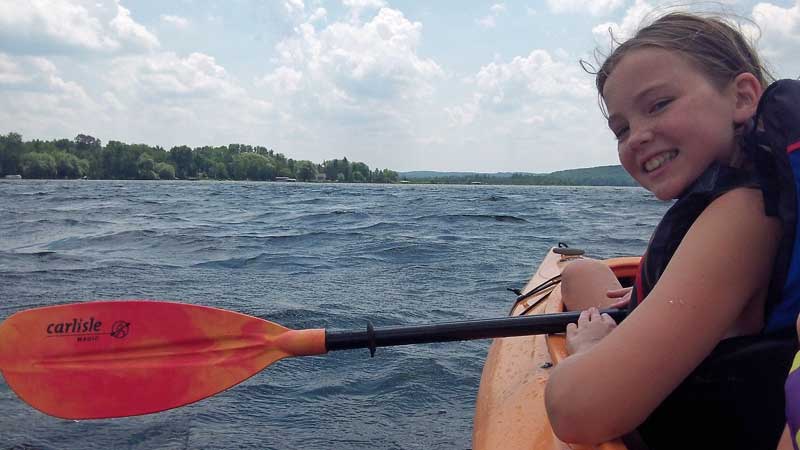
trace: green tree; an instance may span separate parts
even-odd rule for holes
[[[399,181],[399,173],[386,169],[381,170],[376,168],[372,175],[372,182],[379,183],[395,183]]]
[[[138,178],[147,180],[151,180],[158,179],[158,176],[155,171],[155,163],[153,159],[150,155],[146,153],[142,153],[139,157],[137,162],[138,172]]]
[[[349,182],[353,182],[353,173],[352,166],[345,156],[340,163],[340,169],[339,173],[343,174],[345,181]],[[338,180],[338,175],[337,178]]]
[[[222,179],[222,180],[230,178],[226,165],[222,162],[218,161],[213,163],[207,168],[207,173],[210,178],[217,179]]]
[[[68,139],[60,139],[53,141],[54,146],[58,149],[65,152],[73,154],[77,153],[76,152],[75,143]]]
[[[300,181],[315,181],[318,173],[316,164],[310,161],[305,160],[301,161],[297,161],[295,164],[296,166],[296,179]]]
[[[289,165],[289,160],[281,153],[276,153],[273,158],[273,161],[275,165],[276,172],[276,176],[293,177],[293,172]]]
[[[193,156],[192,151],[189,147],[185,146],[179,146],[173,147],[170,151],[170,161],[174,164],[176,176],[179,178],[186,178],[196,176],[196,168],[193,163]]]
[[[171,164],[164,162],[160,162],[155,165],[154,169],[160,179],[165,180],[171,180],[175,179],[175,168]]]
[[[55,159],[50,154],[44,153],[32,152],[22,156],[20,163],[23,175],[26,178],[54,178],[57,174],[57,168]]]
[[[57,173],[57,177],[62,178],[79,178],[85,176],[89,170],[89,163],[85,160],[79,158],[72,154],[62,151],[57,151],[51,154],[55,161]]]
[[[137,151],[133,146],[117,141],[109,141],[102,151],[102,167],[106,177],[117,179],[136,179],[139,175],[138,165],[139,155]]]
[[[336,180],[338,172],[339,161],[335,159],[327,161],[324,161],[322,165],[323,171],[325,175],[327,180]]]
[[[319,165],[309,161],[296,161],[267,147],[238,144],[214,147],[208,146],[192,149],[187,146],[175,146],[167,152],[162,147],[143,144],[129,144],[112,140],[104,146],[100,140],[89,135],[79,134],[74,139],[40,140],[24,141],[19,133],[10,133],[4,136],[0,134],[0,175],[21,173],[29,177],[48,178],[75,178],[88,175],[94,178],[119,179],[173,179],[177,177],[186,178],[199,176],[217,179],[237,179],[268,180],[280,176],[292,177],[306,181],[315,181],[321,173],[327,180],[343,182],[395,182],[400,179],[397,173],[387,169],[371,171],[365,163],[351,162],[346,158],[328,160]],[[586,179],[586,175],[569,172],[548,178],[548,182],[566,183],[575,178]],[[609,177],[604,173],[591,173],[593,183],[603,183]],[[510,182],[523,181],[513,177]]]
[[[89,135],[83,134],[78,134],[74,139],[73,151],[76,156],[89,162],[89,175],[95,178],[105,178],[109,177],[102,166],[101,155],[103,148],[100,140]]]
[[[20,161],[24,148],[21,134],[11,132],[4,136],[0,136],[0,175],[13,174],[17,174],[21,172]]]
[[[234,156],[234,177],[237,179],[262,180],[274,179],[275,173],[274,165],[271,164],[267,157],[254,153],[241,153]]]
[[[353,173],[353,181],[360,182],[366,182],[370,181],[370,168],[366,164],[359,162],[353,162],[350,166]]]

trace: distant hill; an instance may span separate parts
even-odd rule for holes
[[[603,185],[614,186],[634,186],[638,185],[634,179],[619,165],[613,165],[609,166],[604,166],[588,168],[574,169],[559,171],[548,174],[547,176],[561,181],[565,184],[586,185],[594,185],[599,186]]]
[[[462,177],[472,177],[477,176],[495,178],[509,178],[516,173],[512,172],[481,173],[473,172],[448,172],[426,171],[412,171],[408,172],[401,172],[400,175],[408,180],[445,178]],[[522,173],[525,175],[538,175],[531,173]]]
[[[532,185],[624,186],[636,186],[636,183],[621,166],[617,165],[565,170],[545,174],[501,172],[497,173],[453,172],[420,171],[406,172],[400,172],[400,178],[415,183],[467,184],[472,183],[495,184]]]

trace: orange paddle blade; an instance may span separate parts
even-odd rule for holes
[[[181,303],[137,300],[120,300],[61,305],[28,310],[12,315],[0,325],[0,369],[7,383],[20,398],[46,414],[69,419],[94,419],[148,414],[192,403],[234,386],[276,361],[286,357],[326,353],[324,330],[292,330],[255,317],[218,309]]]

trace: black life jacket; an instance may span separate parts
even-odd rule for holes
[[[695,221],[710,203],[723,194],[738,187],[756,187],[759,179],[750,172],[715,163],[710,166],[679,198],[669,209],[656,228],[641,262],[634,286],[630,307],[634,308],[644,300],[660,278],[678,247],[688,231]]]

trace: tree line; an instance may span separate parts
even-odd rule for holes
[[[326,181],[380,183],[394,183],[399,181],[399,173],[388,169],[371,169],[366,164],[359,162],[349,162],[347,158],[327,160],[320,164],[305,160],[294,160],[265,147],[237,144],[191,148],[185,145],[173,147],[168,151],[161,147],[142,144],[129,144],[112,140],[103,145],[100,140],[89,135],[79,134],[74,139],[40,140],[24,141],[21,134],[12,132],[5,135],[0,135],[0,176],[11,175],[20,175],[25,178],[54,179],[74,178],[164,180],[183,179],[247,180],[262,181],[274,180],[279,177],[295,179],[299,181]]]

